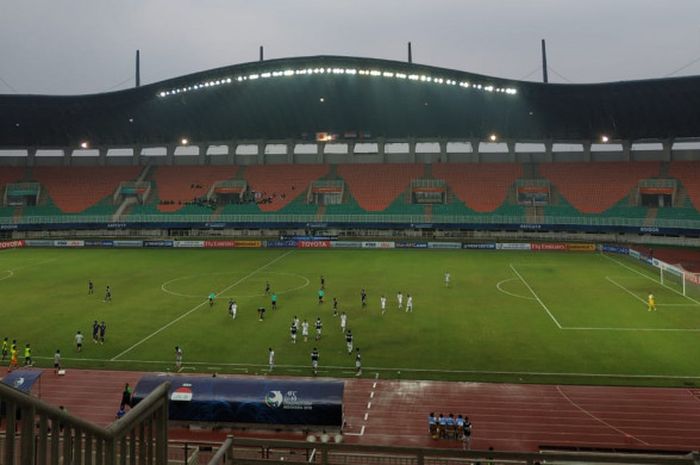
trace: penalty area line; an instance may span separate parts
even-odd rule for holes
[[[202,307],[203,306],[208,303],[208,298],[191,309],[169,322],[159,328],[120,353],[110,359],[110,361],[115,361],[150,339]],[[294,250],[290,250],[256,269],[223,289],[216,294],[217,297],[232,288],[265,269],[294,252]]]

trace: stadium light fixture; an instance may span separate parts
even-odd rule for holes
[[[325,98],[324,97],[320,97],[319,100],[322,104],[323,103],[325,102]]]
[[[187,145],[189,144],[189,140],[186,138],[182,138],[181,141],[181,145]]]
[[[489,141],[494,142],[496,142],[498,139],[497,135],[495,133],[491,133],[489,137]]]
[[[609,137],[606,135],[602,135],[600,139],[602,143],[608,143],[609,141]]]
[[[87,149],[89,147],[89,143],[87,141],[83,141],[80,143],[80,147],[83,149]]]

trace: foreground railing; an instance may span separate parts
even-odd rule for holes
[[[478,463],[499,464],[524,464],[531,465],[539,463],[572,464],[604,464],[608,463],[625,464],[688,465],[700,465],[700,456],[697,452],[685,454],[653,453],[596,453],[574,452],[551,452],[531,453],[464,450],[458,448],[446,449],[364,445],[324,442],[283,441],[236,438],[229,436],[208,462],[209,465],[251,465],[289,462],[297,464],[310,463],[325,465],[373,465],[377,464],[392,465],[462,465]]]
[[[53,465],[92,465],[113,465],[118,463],[143,464],[165,464],[167,460],[168,436],[168,382],[162,384],[124,416],[106,428],[99,427],[4,384],[0,384],[0,399],[4,407],[3,423],[5,436],[2,441],[2,464]]]

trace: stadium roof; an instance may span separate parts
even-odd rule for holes
[[[183,137],[196,142],[262,139],[315,139],[316,133],[326,132],[349,138],[486,138],[494,132],[501,139],[530,140],[595,140],[604,134],[613,139],[659,139],[700,136],[700,76],[597,84],[547,84],[509,80],[436,67],[375,59],[332,56],[314,56],[253,62],[205,71],[119,92],[76,96],[0,95],[0,146],[76,146],[86,139],[93,145],[140,145],[177,143]]]

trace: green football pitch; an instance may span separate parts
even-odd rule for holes
[[[693,385],[700,382],[700,298],[682,295],[680,283],[659,281],[658,271],[625,257],[588,253],[493,251],[369,250],[216,250],[18,249],[0,252],[0,336],[16,339],[20,348],[30,341],[36,365],[51,366],[54,350],[61,349],[65,368],[82,367],[158,371],[174,370],[174,346],[184,348],[184,372],[263,373],[267,368],[268,346],[276,350],[276,374],[310,375],[310,349],[318,346],[321,376],[354,376],[354,357],[347,355],[338,317],[333,317],[331,299],[336,296],[363,355],[364,376],[395,378],[522,382],[662,385]],[[294,315],[311,322],[311,341],[291,344],[289,328]],[[90,338],[93,319],[107,323],[106,344],[94,344]],[[397,308],[396,292],[414,296],[414,311],[410,314]],[[270,310],[270,297],[263,295],[266,281],[279,296],[278,310]],[[324,325],[321,341],[313,341],[313,323],[319,315]],[[326,302],[319,305],[317,297],[321,274],[326,278]],[[74,335],[79,329],[86,337],[82,353],[75,352]],[[234,321],[226,312],[229,298],[238,301],[238,315]],[[659,310],[649,313],[645,301],[648,293],[654,293]],[[103,303],[105,285],[112,286],[113,302]],[[360,288],[366,288],[369,304],[363,309],[360,304]],[[380,295],[388,297],[387,313],[381,316]],[[257,307],[268,308],[263,322],[258,321]],[[206,301],[211,291],[218,295],[213,308]],[[95,282],[95,294],[88,294],[88,280]],[[444,283],[445,271],[452,276],[449,288]]]

